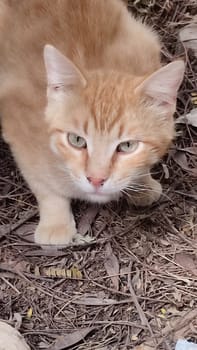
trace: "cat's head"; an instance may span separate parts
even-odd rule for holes
[[[46,45],[44,52],[44,57],[47,75],[48,86],[47,90],[48,102],[46,110],[46,118],[50,128],[52,149],[62,161],[62,165],[73,186],[77,189],[80,198],[98,202],[105,202],[117,197],[122,192],[129,188],[135,190],[143,176],[165,153],[174,135],[174,127],[173,116],[176,106],[177,91],[183,78],[185,64],[181,61],[175,61],[160,69],[148,77],[137,78],[128,74],[114,72],[96,71],[89,73],[85,77],[71,61],[52,46]]]

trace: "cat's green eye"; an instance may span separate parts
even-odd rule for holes
[[[68,133],[68,141],[70,145],[74,147],[79,149],[86,148],[87,144],[86,145],[86,140],[82,137],[76,134],[72,133]]]
[[[130,153],[134,152],[138,147],[139,143],[140,142],[133,140],[129,140],[131,141],[126,141],[119,144],[117,148],[117,152]]]

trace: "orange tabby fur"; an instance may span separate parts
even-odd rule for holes
[[[134,199],[137,204],[149,204],[158,199],[161,193],[161,185],[153,179],[149,173],[150,168],[166,151],[174,135],[173,114],[175,110],[177,90],[181,82],[185,66],[179,61],[160,69],[160,43],[155,33],[145,26],[131,17],[121,0],[64,0],[55,1],[27,0],[3,0],[0,5],[0,74],[1,78],[0,95],[0,105],[4,138],[9,143],[16,160],[22,172],[38,201],[40,212],[40,221],[35,234],[35,241],[40,244],[68,244],[76,232],[75,223],[70,208],[70,198],[79,198],[92,201],[104,202],[117,198],[125,189],[140,190],[140,195]],[[115,150],[119,144],[128,140],[139,141],[139,146],[135,152],[123,154]],[[87,148],[77,149],[68,143],[66,133],[75,133],[86,140]],[[93,185],[99,181],[103,184],[98,188]],[[45,55],[43,59],[44,46]]]

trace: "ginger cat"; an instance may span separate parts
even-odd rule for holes
[[[131,191],[131,198],[139,205],[147,205],[158,199],[162,193],[161,185],[150,176],[150,169],[166,152],[174,135],[173,113],[175,112],[177,91],[184,75],[184,62],[176,61],[162,67],[160,61],[160,44],[156,34],[140,22],[131,17],[122,1],[118,0],[19,0],[2,0],[0,6],[0,110],[4,138],[9,143],[16,160],[24,176],[37,199],[40,212],[40,220],[35,233],[35,242],[42,245],[47,244],[63,245],[69,243],[76,235],[76,226],[70,207],[70,199],[75,198],[101,203],[116,199],[127,190]]]

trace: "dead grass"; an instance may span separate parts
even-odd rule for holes
[[[105,350],[112,349],[132,349],[139,344],[148,343],[154,349],[172,349],[176,339],[182,336],[197,342],[197,236],[196,215],[197,183],[190,170],[183,170],[183,163],[177,161],[177,149],[182,149],[189,167],[196,167],[196,155],[183,150],[186,146],[196,147],[197,130],[186,125],[182,125],[177,128],[178,136],[168,155],[156,168],[156,177],[160,178],[164,188],[164,195],[160,202],[149,208],[138,210],[128,207],[126,203],[113,204],[99,209],[91,208],[83,203],[73,203],[80,231],[84,233],[88,230],[91,235],[97,238],[97,242],[91,242],[85,247],[75,247],[57,251],[42,250],[30,240],[37,220],[37,212],[35,200],[23,181],[15,166],[7,146],[1,140],[0,149],[0,278],[0,318],[16,324],[30,345],[32,349],[47,348],[59,335],[63,335],[59,345],[49,347],[52,350],[64,348]],[[184,114],[192,108],[191,93],[196,91],[197,58],[186,51],[178,39],[178,30],[189,21],[196,12],[196,3],[192,0],[148,0],[129,1],[129,8],[154,26],[159,32],[164,43],[163,52],[163,60],[168,61],[175,57],[185,57],[187,64],[186,76],[179,95],[178,114]],[[76,341],[81,339],[86,335],[85,339],[76,345]],[[70,339],[68,334],[76,332]],[[83,334],[77,332],[83,329]]]

